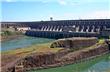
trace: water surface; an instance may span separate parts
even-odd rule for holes
[[[2,51],[11,50],[13,49],[26,47],[34,44],[38,44],[50,42],[54,40],[54,39],[43,38],[33,37],[23,36],[25,37],[22,37],[18,39],[11,40],[2,42],[1,45],[1,49]]]

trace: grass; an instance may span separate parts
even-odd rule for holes
[[[18,31],[14,31],[4,30],[6,31],[2,31],[1,36],[9,36],[22,34],[23,33]]]
[[[20,48],[13,50],[3,51],[2,54],[9,54],[7,55],[11,54],[10,55],[14,54],[15,55],[22,56],[35,52],[57,52],[62,49],[64,48],[51,48],[49,47],[51,43],[43,43],[45,44],[40,44],[29,46],[25,48]]]
[[[105,40],[103,39],[99,39],[99,42],[97,43],[101,44],[104,43]]]

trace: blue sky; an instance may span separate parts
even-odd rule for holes
[[[42,21],[49,20],[50,20],[50,17],[53,17],[53,20],[63,20],[80,19],[99,19],[110,18],[110,1],[108,0],[2,0],[1,3],[1,11],[2,21],[39,21],[44,20]]]

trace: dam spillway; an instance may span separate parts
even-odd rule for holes
[[[2,27],[7,27],[11,26],[16,27],[30,27],[31,29],[32,30],[27,30],[25,34],[29,36],[41,37],[52,38],[61,38],[76,37],[98,37],[102,36],[106,37],[110,36],[110,19],[89,19],[87,20],[66,20],[50,21],[46,21],[30,22],[2,22]]]

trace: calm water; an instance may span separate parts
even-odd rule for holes
[[[39,44],[49,42],[54,40],[54,39],[40,38],[34,37],[30,37],[24,36],[24,37],[17,39],[6,41],[2,42],[1,45],[1,50],[4,51],[13,49],[20,48],[32,45],[33,44]]]
[[[73,64],[61,67],[47,69],[37,70],[32,70],[28,72],[110,72],[110,54],[106,54],[108,55],[104,55],[100,57],[93,59],[89,61],[81,62],[82,63]]]

